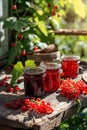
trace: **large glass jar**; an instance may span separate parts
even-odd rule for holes
[[[25,68],[24,71],[24,83],[25,95],[30,96],[35,96],[40,97],[38,96],[43,96],[45,92],[43,88],[44,88],[45,82],[45,69],[44,69],[40,67],[36,67],[34,68]]]
[[[53,62],[43,62],[40,64],[42,68],[43,66],[46,70],[45,84],[44,89],[46,92],[53,92],[57,91],[60,87],[60,69],[61,65],[57,63]]]
[[[79,67],[80,57],[78,56],[71,55],[67,56],[64,56],[62,59],[62,66],[63,76],[67,78],[76,78],[78,76],[79,72]]]

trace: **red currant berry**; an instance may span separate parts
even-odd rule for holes
[[[56,16],[60,17],[62,15],[59,14]]]
[[[28,105],[30,101],[27,97],[24,102],[25,105]]]
[[[50,2],[48,5],[48,8],[52,7],[51,6]]]
[[[5,86],[8,87],[9,85],[8,81],[7,83],[6,81]]]
[[[15,86],[15,88],[16,92],[20,91],[20,87],[19,86]]]
[[[26,51],[24,49],[21,53],[22,56],[26,56]]]
[[[3,79],[0,83],[0,86],[5,86],[6,84],[6,83]]]
[[[38,46],[34,46],[33,49],[34,51],[38,50]]]
[[[11,107],[11,103],[9,102],[5,104],[6,109],[7,108]]]
[[[8,76],[4,76],[6,77],[3,79],[7,81],[9,78]]]
[[[11,87],[8,88],[8,92],[9,92],[13,93],[14,89]]]
[[[17,81],[17,84],[21,83],[21,80],[19,78]]]
[[[19,34],[18,37],[19,40],[23,40],[24,38],[23,34]]]
[[[57,10],[58,8],[58,6],[54,6],[54,9]]]
[[[18,54],[15,58],[15,59],[19,59],[20,56]]]
[[[10,66],[8,68],[7,66],[7,71],[10,72],[12,70]]]
[[[56,13],[54,9],[51,10],[52,16],[56,15]]]
[[[11,64],[11,67],[14,68],[15,64]]]
[[[15,47],[16,45],[16,43],[14,41],[12,44],[11,42],[11,47]]]
[[[17,6],[16,5],[12,5],[12,10],[17,10]]]

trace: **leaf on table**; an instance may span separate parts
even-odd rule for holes
[[[25,63],[25,67],[35,67],[36,65],[34,61],[35,60],[26,60]]]
[[[17,62],[17,63],[14,67],[14,68],[11,73],[12,74],[11,85],[13,85],[16,81],[23,73],[23,67],[22,62]]]

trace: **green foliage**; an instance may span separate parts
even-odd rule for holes
[[[12,75],[11,84],[13,87],[13,85],[20,76],[22,76],[24,69],[24,68],[21,61],[17,62],[17,63],[14,67],[14,68],[11,73]],[[26,60],[25,65],[25,67],[35,67],[36,66],[33,60]]]
[[[3,28],[7,28],[11,30],[12,34],[12,42],[16,43],[16,46],[12,47],[9,44],[10,48],[8,61],[8,65],[10,65],[15,62],[15,57],[18,56],[19,58],[16,65],[15,64],[14,68],[11,73],[12,75],[11,86],[12,84],[13,86],[16,81],[23,73],[24,68],[22,64],[25,60],[25,67],[35,67],[35,65],[34,61],[30,60],[26,60],[26,56],[21,56],[21,51],[25,50],[27,54],[32,51],[34,46],[38,46],[38,48],[43,48],[47,46],[49,44],[54,43],[58,44],[58,50],[60,51],[61,55],[66,54],[75,54],[80,55],[80,56],[84,61],[84,58],[87,62],[87,37],[83,36],[55,36],[54,30],[56,29],[67,28],[80,29],[78,28],[83,29],[87,28],[87,17],[87,4],[85,4],[83,0],[34,0],[30,2],[27,0],[8,0],[9,4],[9,10],[10,14],[8,18],[4,19],[4,23]],[[67,121],[62,123],[57,129],[58,130],[86,130],[87,128],[87,108],[85,108],[70,119]],[[58,6],[58,8],[56,11],[56,15],[52,15],[52,10],[54,10],[54,6]],[[25,37],[21,40],[19,40],[18,37],[19,34],[21,34]],[[12,10],[11,6],[16,4],[17,8],[16,10]],[[60,16],[62,17],[58,17],[58,14],[62,15]],[[49,8],[48,5],[52,5]],[[23,87],[23,84],[20,85]]]
[[[71,26],[74,28],[82,27],[84,26],[85,28],[84,21],[85,20],[87,20],[86,7],[86,6],[82,0],[65,0],[67,1],[61,0],[57,0],[59,1],[53,0],[48,0],[50,1],[43,0],[45,1],[37,0],[30,1],[24,0],[9,0],[9,8],[10,16],[4,20],[4,23],[3,28],[7,28],[11,30],[13,33],[15,30],[15,35],[13,35],[12,39],[15,39],[11,41],[14,42],[16,42],[16,44],[21,43],[20,48],[17,44],[18,48],[19,49],[14,49],[17,47],[11,48],[9,49],[11,49],[8,61],[8,64],[11,64],[15,59],[16,54],[18,54],[20,58],[19,58],[21,61],[21,51],[25,50],[27,53],[31,51],[33,51],[34,46],[38,46],[38,48],[42,48],[46,47],[46,45],[53,43],[55,43],[55,36],[54,29],[67,28],[71,28]],[[71,42],[71,38],[64,36],[63,38],[59,37],[59,41],[60,41],[58,50],[59,49],[63,55],[64,52],[66,54],[71,53],[75,53],[77,52],[77,48],[79,48],[80,55],[87,55],[85,47],[81,50],[80,45],[79,47],[80,39],[79,41],[75,41],[79,39],[75,37],[72,38],[72,40]],[[16,37],[20,34],[21,34],[24,36],[23,40],[20,40]],[[16,10],[13,10],[11,6],[16,5]],[[75,47],[76,48],[74,48],[72,43],[74,43]],[[31,34],[32,36],[34,38],[31,38]],[[57,9],[54,8],[57,7]],[[81,53],[85,52],[84,53],[84,54]],[[79,25],[81,24],[82,26]]]
[[[58,50],[60,51],[61,55],[66,54],[75,54],[80,56],[82,60],[84,58],[86,61],[87,59],[87,50],[86,52],[87,46],[87,37],[83,36],[56,36],[55,41],[57,45],[58,43]]]
[[[35,67],[36,66],[33,60],[26,60],[25,63],[25,67]]]
[[[17,31],[17,32],[21,32],[21,29],[24,27],[26,27],[30,25],[36,25],[30,21],[29,20],[28,18],[21,18],[17,19],[16,17],[10,17],[8,18],[4,21],[3,29],[4,28],[6,28]]]
[[[55,129],[58,130],[87,130],[87,108],[82,108],[80,112],[76,114],[70,119],[64,122],[57,128]]]
[[[9,52],[8,63],[7,65],[10,65],[13,61],[14,63],[14,58],[18,55],[21,45],[19,42],[17,45],[16,43],[16,46],[11,48]]]
[[[21,62],[17,62],[17,63],[14,67],[14,68],[11,73],[12,75],[11,84],[12,86],[15,82],[19,77],[19,76],[23,74],[23,66]]]
[[[76,14],[82,18],[85,18],[85,6],[82,1],[83,0],[78,0],[80,1],[76,0],[75,1],[73,0],[72,1]],[[78,6],[77,7],[77,5],[78,5]]]
[[[39,21],[37,17],[36,16],[35,21],[38,27],[41,31],[43,34],[47,36],[47,30],[45,24],[45,22],[43,21]]]

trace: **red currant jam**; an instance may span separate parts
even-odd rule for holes
[[[41,64],[43,65],[41,66],[44,66],[46,70],[45,84],[44,89],[46,92],[52,92],[57,91],[60,86],[60,65],[59,67],[57,63],[52,63],[46,62],[48,63],[45,62]]]
[[[24,73],[24,83],[25,95],[30,96],[35,96],[40,97],[38,96],[43,96],[45,92],[43,88],[44,88],[45,80],[45,69],[44,69],[40,67],[36,67],[34,68],[25,68]]]
[[[79,70],[79,61],[80,57],[78,56],[64,56],[62,60],[62,68],[64,77],[72,78],[76,78],[78,76]]]

